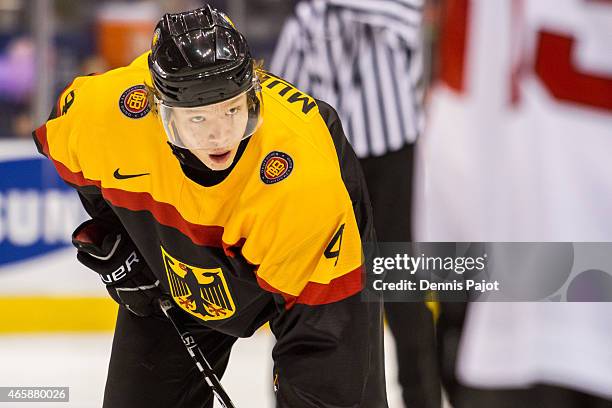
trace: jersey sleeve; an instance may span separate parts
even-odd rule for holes
[[[362,260],[361,241],[350,199],[346,190],[328,191],[324,188],[326,181],[317,180],[309,186],[302,183],[296,188],[279,198],[275,198],[276,205],[260,225],[256,226],[254,238],[246,242],[243,248],[243,253],[247,260],[257,265],[257,279],[260,286],[264,289],[280,295],[284,298],[286,308],[291,308],[295,304],[326,304],[343,299],[360,291],[362,287]]]
[[[77,159],[78,127],[80,121],[78,119],[79,113],[74,111],[79,110],[78,103],[80,90],[90,77],[78,77],[61,92],[56,103],[53,107],[48,120],[33,132],[33,138],[39,152],[52,161],[62,179],[70,184],[75,184],[75,174],[79,174],[81,170]]]
[[[380,302],[362,299],[362,239],[374,239],[369,235],[371,214],[360,215],[360,206],[369,204],[365,189],[358,194],[359,189],[366,186],[348,178],[359,178],[360,172],[349,172],[346,163],[357,159],[345,150],[345,156],[339,161],[344,181],[342,189],[324,177],[317,177],[317,186],[302,186],[296,206],[286,206],[285,221],[290,224],[287,234],[281,234],[274,228],[278,238],[272,248],[283,248],[285,255],[264,260],[257,271],[260,285],[269,284],[282,311],[269,324],[277,340],[273,350],[276,403],[279,408],[329,408],[343,406],[386,407],[382,338],[382,311]],[[322,188],[326,181],[335,187],[333,192]],[[282,217],[277,217],[278,228],[283,221]]]
[[[262,224],[255,241],[247,241],[242,248],[246,259],[255,259],[257,278],[261,287],[275,293],[278,313],[269,324],[277,340],[273,351],[276,406],[280,408],[386,407],[382,341],[382,325],[381,302],[362,293],[362,242],[374,243],[371,207],[364,178],[358,160],[346,139],[336,112],[328,104],[318,101],[319,113],[312,120],[312,132],[306,139],[315,140],[320,151],[326,152],[326,160],[317,162],[317,156],[297,157],[294,165],[295,171],[309,167],[295,179],[293,174],[279,183],[294,183],[283,195],[266,197],[276,205]],[[308,151],[307,147],[300,145],[290,154]]]
[[[103,198],[98,187],[95,182],[86,179],[83,175],[78,158],[79,130],[87,127],[86,118],[81,112],[85,109],[79,105],[81,91],[92,76],[85,77],[78,77],[61,92],[51,112],[47,121],[33,132],[33,139],[39,152],[51,160],[59,175],[65,182],[75,188],[87,213],[93,218],[100,218],[112,223],[118,224],[119,220]]]

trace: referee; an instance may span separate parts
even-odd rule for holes
[[[285,22],[271,64],[271,70],[317,98],[325,100],[337,109],[345,128],[345,132],[361,162],[367,182],[374,211],[374,223],[379,242],[411,242],[411,200],[413,161],[413,144],[423,127],[422,99],[422,42],[421,33],[423,0],[314,0],[299,2],[296,6],[295,15]],[[435,356],[434,328],[431,315],[423,303],[389,303],[385,305],[388,323],[396,341],[400,382],[406,407],[440,408],[441,404],[441,391]]]

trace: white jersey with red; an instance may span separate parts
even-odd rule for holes
[[[612,0],[449,0],[442,32],[440,78],[431,95],[427,131],[419,143],[415,220],[417,240],[426,241],[612,241]],[[485,387],[512,387],[548,381],[598,394],[612,396],[612,355],[609,351],[612,337],[612,304],[490,304],[479,303],[471,307],[460,353],[459,376],[468,384]]]

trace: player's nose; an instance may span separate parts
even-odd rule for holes
[[[208,132],[206,138],[208,142],[213,143],[218,141],[222,138],[221,137],[220,133],[214,130],[212,130]]]

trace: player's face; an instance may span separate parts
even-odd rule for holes
[[[249,116],[246,93],[235,98],[209,106],[179,109],[173,109],[168,122],[171,129],[171,134],[175,135],[171,142],[175,144],[190,150],[202,163],[212,170],[223,170],[230,167],[236,155],[238,147],[245,134]]]

